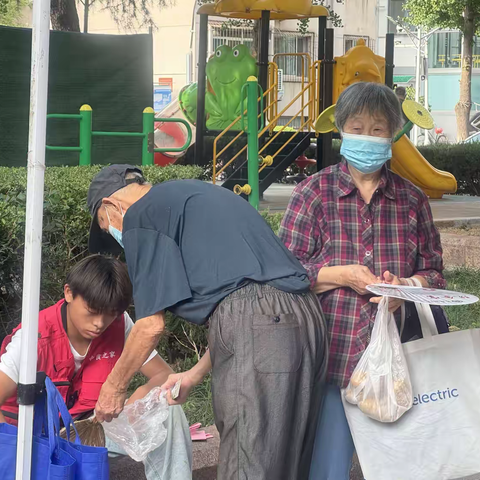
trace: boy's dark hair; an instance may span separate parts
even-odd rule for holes
[[[74,297],[81,296],[91,310],[97,313],[110,313],[116,315],[123,313],[127,309],[131,302],[132,296],[132,287],[126,266],[120,261],[114,258],[98,255],[91,255],[78,262],[70,271],[67,276],[66,283],[70,288]]]
[[[402,86],[398,86],[397,88],[396,86],[395,93],[398,95],[400,95],[404,97],[406,96],[406,88]]]

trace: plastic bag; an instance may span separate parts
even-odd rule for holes
[[[388,310],[388,298],[384,297],[379,305],[372,333],[370,342],[354,371],[344,394],[347,401],[358,406],[362,412],[371,418],[385,423],[394,422],[413,406],[413,395],[411,382],[398,331],[393,315]]]
[[[119,446],[123,448],[130,457],[137,461],[143,461],[149,453],[159,447],[165,441],[167,434],[167,430],[163,423],[168,419],[169,411],[169,407],[166,398],[166,392],[162,391],[159,386],[149,392],[145,397],[136,401],[132,404],[126,406],[120,415],[109,423],[104,421],[103,425],[106,435]]]

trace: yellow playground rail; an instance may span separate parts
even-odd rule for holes
[[[216,181],[216,178],[243,153],[247,150],[247,144],[231,158],[221,169],[217,171],[218,158],[225,153],[227,149],[237,141],[241,137],[245,134],[244,130],[240,130],[238,134],[220,151],[218,153],[218,142],[223,137],[241,120],[241,116],[239,116],[224,130],[215,138],[213,145],[213,169],[212,180],[215,185]],[[274,63],[269,63],[269,78],[271,82],[269,87],[263,94],[264,99],[270,100],[258,116],[259,118],[264,113],[267,117],[267,122],[272,122],[278,117],[277,113],[278,95],[278,68]],[[260,103],[260,96],[258,100]]]
[[[259,151],[260,156],[289,126],[296,118],[300,117],[300,125],[275,153],[272,155],[273,161],[300,132],[314,130],[314,123],[319,114],[320,84],[320,75],[321,61],[317,61],[312,64],[310,55],[306,53],[281,53],[274,56],[274,60],[280,57],[300,57],[302,70],[300,90],[289,103],[278,112],[278,67],[275,62],[269,63],[269,86],[263,95],[265,103],[262,113],[266,118],[265,126],[259,133],[259,139],[268,131],[270,136],[269,140],[262,147]],[[213,172],[212,179],[215,184],[217,177],[247,150],[247,144],[232,156],[222,167],[218,169],[219,158],[245,134],[244,130],[239,131],[228,144],[219,151],[218,142],[241,120],[240,116],[215,138],[213,145]],[[279,119],[300,99],[300,107],[287,123],[282,126],[277,126]],[[259,168],[259,173],[266,167],[267,163],[262,163]],[[307,71],[307,77],[304,76]]]

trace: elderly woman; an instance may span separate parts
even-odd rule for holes
[[[384,85],[369,83],[356,83],[345,90],[339,97],[336,107],[335,121],[342,138],[340,163],[322,170],[297,186],[291,198],[280,232],[280,237],[305,267],[309,275],[312,290],[318,294],[328,323],[330,349],[327,374],[328,388],[318,423],[310,480],[348,480],[354,447],[341,399],[341,389],[346,387],[357,363],[368,345],[379,298],[371,298],[365,286],[380,282],[398,284],[409,284],[408,277],[414,277],[425,287],[444,288],[442,252],[438,231],[434,225],[428,200],[424,193],[408,181],[391,172],[385,165],[392,155],[393,137],[403,124],[399,102],[394,92]],[[391,312],[401,306],[399,301],[390,302]]]

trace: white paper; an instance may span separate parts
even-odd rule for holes
[[[446,306],[459,305],[465,305],[478,302],[479,298],[473,295],[459,292],[421,287],[385,284],[373,284],[365,287],[372,293],[379,296],[385,296],[397,298],[417,303]]]

